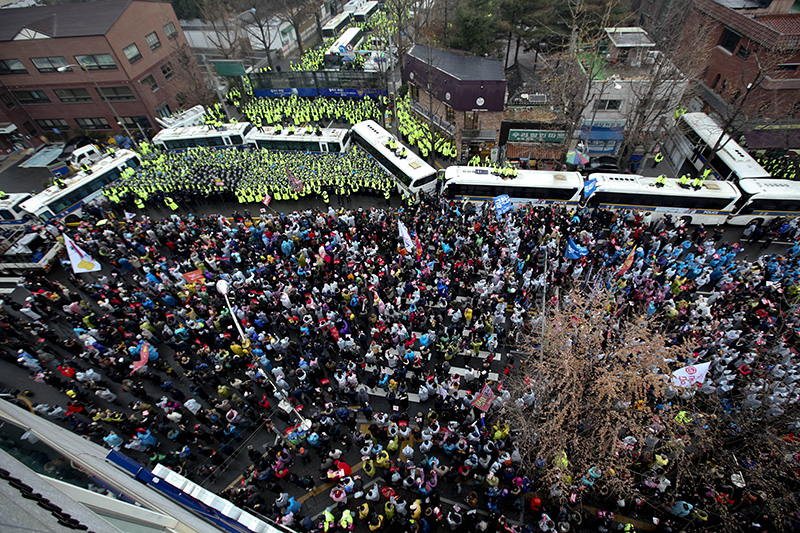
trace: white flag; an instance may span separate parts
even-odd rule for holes
[[[672,381],[675,386],[684,387],[701,387],[707,375],[709,369],[710,363],[702,363],[697,365],[691,365],[678,369],[672,373]]]
[[[124,214],[125,214],[125,217],[126,221],[129,221],[135,218],[136,216],[136,214],[132,213],[126,211]]]
[[[414,249],[414,243],[405,224],[401,221],[398,221],[399,233],[404,242],[404,248],[410,252]]]
[[[74,273],[80,273],[93,272],[101,270],[102,266],[85,252],[71,239],[64,233],[64,242]]]

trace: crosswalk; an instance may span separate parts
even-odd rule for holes
[[[21,282],[23,279],[22,277],[6,276],[2,276],[0,279],[0,294],[10,294],[14,292],[17,288],[17,284]]]

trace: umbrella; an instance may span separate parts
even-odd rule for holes
[[[589,159],[578,151],[572,150],[568,151],[566,161],[569,164],[577,165],[581,164],[585,164],[589,162]]]

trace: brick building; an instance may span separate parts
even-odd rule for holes
[[[713,46],[708,54],[706,71],[696,84],[697,96],[694,107],[716,116],[724,123],[730,117],[736,117],[733,127],[742,129],[750,149],[800,149],[800,13],[791,11],[793,2],[785,0],[732,0],[721,2],[710,0],[696,0],[693,14],[704,21]],[[694,36],[689,35],[686,41],[691,44]]]
[[[415,43],[404,58],[403,81],[408,82],[412,103],[412,111],[421,117],[430,120],[434,127],[454,141],[462,161],[469,159],[477,153],[483,158],[491,154],[497,145],[506,95],[506,81],[501,60],[478,57],[461,51],[434,48]]]
[[[43,133],[61,133],[63,137],[79,131],[136,132],[139,128],[148,129],[156,125],[155,116],[167,116],[183,105],[192,105],[189,83],[201,78],[170,3],[133,0],[111,0],[3,10],[0,19],[0,121],[16,124],[20,131],[35,138]]]

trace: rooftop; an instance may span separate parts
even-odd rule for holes
[[[783,35],[800,35],[800,13],[787,13],[783,14],[773,14],[755,17],[756,21],[770,28]]]
[[[765,8],[769,6],[769,0],[715,0],[719,4],[732,9],[761,9]]]
[[[800,31],[796,17],[800,17],[800,13],[770,14],[759,15],[751,13],[746,10],[732,7],[726,2],[711,0],[694,0],[696,9],[725,25],[733,31],[748,38],[766,49],[781,52],[793,52],[800,48]]]
[[[49,6],[8,9],[3,10],[0,25],[0,41],[12,41],[25,29],[37,36],[27,38],[56,38],[89,36],[106,34],[133,0],[109,0],[105,1],[63,4]]]
[[[415,44],[407,54],[424,63],[429,63],[435,68],[457,79],[465,81],[505,81],[505,76],[502,61],[498,59],[482,58],[465,52],[449,49],[439,49],[420,44]]]
[[[655,47],[655,43],[650,39],[646,31],[638,27],[609,27],[604,30],[615,48]]]

